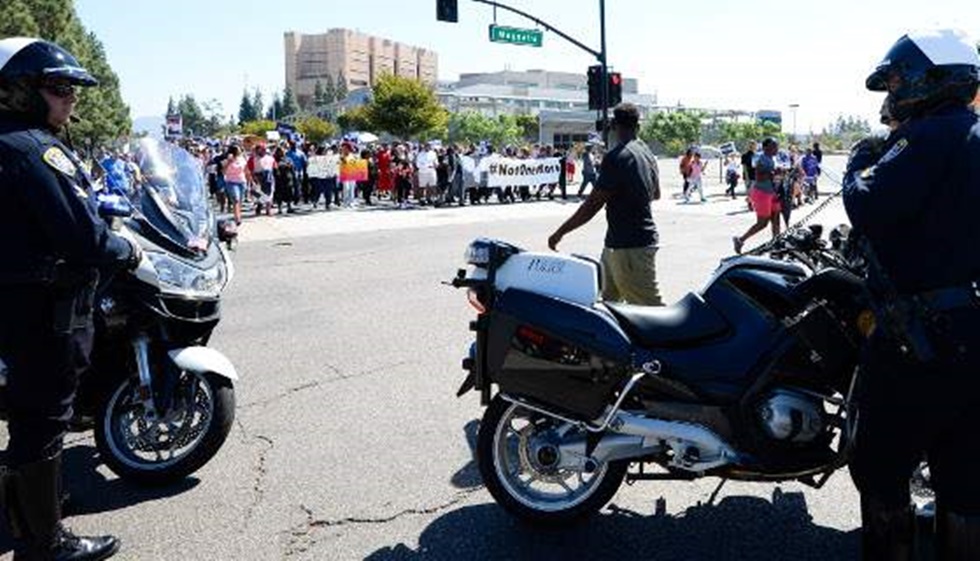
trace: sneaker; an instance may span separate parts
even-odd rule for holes
[[[733,237],[733,241],[734,249],[736,254],[741,254],[744,242],[741,238],[736,236],[737,237]]]

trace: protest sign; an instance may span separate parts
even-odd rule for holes
[[[521,159],[505,158],[495,158],[491,157],[485,166],[488,176],[488,187],[527,186],[531,187],[541,185],[558,183],[561,166],[558,158]]]

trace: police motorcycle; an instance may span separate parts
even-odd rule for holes
[[[131,272],[118,272],[101,280],[95,304],[95,337],[90,370],[82,377],[76,401],[73,431],[93,428],[100,457],[118,476],[146,485],[170,484],[198,470],[218,452],[230,431],[235,415],[234,383],[239,377],[233,364],[218,351],[206,345],[220,318],[220,295],[235,273],[226,248],[219,242],[200,165],[191,154],[174,145],[145,138],[135,154],[144,179],[120,189],[99,191],[99,211],[117,233],[135,241],[143,251],[139,267]]]
[[[483,481],[495,500],[512,514],[527,521],[546,524],[581,518],[597,511],[613,497],[622,482],[691,480],[705,477],[758,482],[798,481],[818,489],[848,461],[856,427],[852,397],[857,377],[858,347],[874,325],[854,251],[848,248],[846,226],[833,230],[828,243],[817,226],[792,231],[769,249],[769,256],[742,255],[724,260],[703,289],[688,294],[672,306],[655,308],[600,301],[600,264],[585,257],[530,252],[501,241],[477,238],[466,250],[467,267],[448,284],[465,290],[478,315],[469,326],[476,338],[462,366],[468,374],[457,395],[477,390],[486,409],[480,424],[476,454]]]

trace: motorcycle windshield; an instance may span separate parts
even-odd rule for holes
[[[143,179],[132,195],[134,205],[141,216],[156,231],[182,247],[205,251],[212,236],[213,219],[209,204],[202,163],[187,151],[174,144],[154,139],[142,139],[139,144],[135,160]]]

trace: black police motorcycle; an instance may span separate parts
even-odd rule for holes
[[[145,180],[123,193],[99,192],[100,214],[112,223],[114,231],[138,243],[144,255],[137,270],[106,275],[98,289],[95,308],[96,331],[90,371],[82,377],[75,405],[74,431],[94,428],[96,445],[104,463],[121,478],[152,485],[172,483],[199,469],[217,453],[230,431],[235,415],[234,382],[239,378],[233,364],[218,351],[205,346],[220,319],[220,294],[233,276],[234,268],[224,246],[219,242],[216,223],[210,208],[199,162],[186,151],[174,145],[147,139],[140,143],[135,155]]]
[[[477,460],[484,483],[496,501],[517,517],[540,523],[560,522],[594,513],[612,498],[623,480],[689,480],[711,476],[740,481],[798,481],[818,489],[848,460],[856,425],[852,404],[860,342],[875,328],[857,258],[852,258],[844,230],[835,229],[828,244],[819,228],[794,230],[773,247],[770,257],[740,256],[724,260],[704,289],[688,294],[673,306],[654,308],[599,301],[600,265],[586,258],[527,252],[500,241],[476,239],[467,250],[468,269],[459,271],[451,285],[465,289],[479,316],[469,325],[476,339],[463,365],[468,375],[457,395],[476,388],[486,408],[478,434]]]

